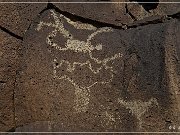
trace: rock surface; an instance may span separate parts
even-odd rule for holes
[[[144,6],[145,4],[143,4],[139,3],[135,0],[134,1],[132,1],[136,3],[101,3],[97,4],[91,3],[74,4],[64,3],[66,4],[58,3],[53,4],[58,7],[60,10],[74,14],[78,16],[79,16],[90,19],[112,24],[119,26],[126,25],[128,25],[138,20],[140,20],[144,19],[148,17],[157,16],[162,16],[176,14],[174,13],[180,12],[180,8],[179,4],[175,3],[160,3],[146,4],[149,6]],[[100,1],[103,2],[116,2],[118,1],[109,0],[107,1]],[[168,0],[161,0],[158,2],[171,2]],[[90,2],[92,1],[86,0],[82,0],[82,2]],[[124,2],[124,0],[121,0],[117,2]],[[173,0],[173,2],[178,2],[178,0]],[[99,0],[94,0],[95,2],[99,2]],[[153,9],[154,5],[156,5],[155,8],[154,7]],[[148,9],[145,8],[148,7]],[[126,1],[129,2],[128,0]]]
[[[9,3],[1,3],[0,6],[0,26],[1,26],[12,31],[14,33],[15,33],[20,36],[23,36],[26,31],[32,22],[41,11],[45,8],[47,4],[29,4],[25,3],[21,4],[15,3],[7,4]]]
[[[19,58],[19,54],[22,43],[22,42],[13,37],[6,33],[1,30],[0,33],[0,77],[0,131],[7,131],[12,129],[15,128],[15,117],[14,95],[16,78],[16,74],[19,63],[18,62]]]
[[[172,88],[171,85],[178,87],[178,82],[175,82],[173,78],[179,79],[179,77],[167,73],[171,70],[168,64],[171,60],[169,46],[169,42],[174,45],[172,50],[176,51],[175,47],[178,38],[174,39],[172,35],[178,36],[179,30],[178,21],[168,21],[162,24],[155,24],[127,30],[119,30],[108,27],[97,28],[90,24],[75,22],[53,10],[48,10],[41,15],[35,22],[28,31],[25,37],[24,44],[24,53],[22,61],[22,67],[17,82],[17,86],[15,98],[16,108],[17,124],[30,123],[34,121],[51,121],[51,131],[153,131],[169,131],[168,126],[179,124],[179,112],[176,106],[178,97],[175,100],[174,97],[178,94],[173,92],[179,88]],[[175,29],[176,31],[170,30]]]
[[[0,37],[1,41],[0,52],[1,61],[0,82],[0,131],[32,132],[51,131],[70,132],[74,131],[81,132],[125,132],[134,132],[138,131],[145,132],[160,131],[164,132],[179,131],[180,115],[180,38],[179,8],[178,4],[159,4],[148,6],[141,3],[101,4],[16,4],[11,5],[7,4],[0,4],[0,10],[1,18],[0,25],[1,30]]]

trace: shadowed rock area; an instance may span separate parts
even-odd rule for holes
[[[16,13],[27,12],[29,16],[25,17],[22,15],[15,28],[14,22],[7,22],[8,17],[13,20],[15,18],[9,16],[5,18],[3,13],[6,12],[6,8],[1,11],[1,45],[0,49],[1,65],[1,76],[0,85],[1,89],[0,104],[0,131],[33,132],[130,132],[178,132],[180,124],[180,60],[180,44],[179,37],[180,33],[179,14],[179,6],[177,3],[172,10],[165,4],[158,3],[156,8],[148,8],[138,3],[109,4],[94,4],[94,11],[91,4],[65,4],[50,3],[48,4],[31,4],[27,5],[33,10],[33,14],[24,8],[20,10],[21,4],[17,4],[18,8],[11,13]],[[142,8],[140,13],[137,9]],[[121,21],[117,23],[116,19]]]

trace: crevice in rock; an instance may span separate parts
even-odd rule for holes
[[[166,123],[172,123],[172,121],[170,120],[165,120]]]
[[[143,21],[143,20],[140,22],[138,22],[134,24],[128,26],[127,28],[136,28],[140,26],[145,26],[151,24],[157,24],[165,22],[167,20],[169,20],[169,17],[163,16],[160,17],[153,20]]]
[[[39,11],[41,12],[37,14],[40,15],[48,9],[49,0],[48,1],[47,6],[41,11]],[[33,22],[33,19],[32,22],[31,22],[26,30],[27,32],[29,30]],[[24,32],[24,34],[25,34],[25,33]]]
[[[128,4],[127,3],[125,4],[126,14],[127,14],[134,20],[132,21],[136,21],[137,20],[135,16],[130,12],[127,6]]]
[[[0,26],[0,29],[3,31],[7,33],[11,36],[15,38],[23,41],[23,37],[20,36],[7,29],[4,27]]]
[[[177,13],[172,15],[167,15],[167,17],[180,20],[180,12]]]
[[[14,82],[13,86],[14,84],[13,95],[13,106],[14,120],[14,126],[13,130],[14,132],[17,124],[16,123],[16,113],[15,100],[15,92],[17,81],[17,76],[18,70],[16,70],[15,79],[14,78]]]
[[[99,28],[102,27],[111,27],[115,29],[125,29],[136,28],[140,26],[143,26],[151,24],[155,24],[162,23],[167,20],[174,19],[180,19],[180,12],[177,13],[172,15],[162,16],[161,18],[149,21],[145,21],[141,23],[131,24],[122,24],[122,26],[118,26],[114,24],[107,23],[94,20],[87,18],[82,17],[68,12],[67,11],[63,11],[61,10],[51,3],[48,3],[46,8],[42,10],[39,14],[40,15],[46,11],[50,9],[54,9],[55,11],[60,13],[74,21],[79,21],[83,23],[87,23]],[[16,34],[4,27],[0,26],[0,29],[5,32],[14,37],[17,39],[22,40],[23,42],[23,37],[20,36]],[[126,12],[127,14],[131,16],[131,18],[135,21],[133,22],[137,21],[137,20],[128,9],[127,4],[125,6]],[[141,3],[139,4],[153,4],[151,3],[144,3],[140,1],[142,0],[137,0]],[[27,31],[30,27],[32,23],[31,23],[27,29]],[[129,0],[132,1],[134,0]],[[157,2],[156,4],[158,4]]]
[[[1,79],[0,84],[5,84],[6,82],[7,81],[2,81]]]
[[[6,132],[15,132],[15,128],[11,128],[11,129]]]
[[[83,23],[87,23],[99,28],[102,27],[111,27],[117,29],[123,29],[122,26],[117,26],[113,24],[106,23],[94,20],[87,18],[82,17],[68,12],[67,11],[63,11],[61,10],[51,3],[48,3],[47,7],[40,12],[40,15],[46,11],[52,9],[53,9],[57,12],[69,18],[73,21],[78,21]]]
[[[159,3],[159,0],[149,0],[145,2],[144,0],[128,0],[131,1],[136,1],[140,6],[141,4],[143,8],[148,12],[150,12],[150,10],[156,9]],[[149,2],[149,3],[148,4],[148,2]]]
[[[172,19],[176,19],[180,18],[180,12],[177,13],[172,15],[160,16],[159,18],[153,19],[149,21],[142,21],[145,19],[141,20],[138,20],[142,22],[138,22],[136,20],[136,19],[129,11],[127,8],[127,4],[126,7],[126,12],[133,18],[134,22],[137,22],[138,23],[126,24],[122,25],[124,26],[118,26],[114,24],[107,23],[98,21],[97,20],[93,20],[88,18],[86,18],[70,13],[69,12],[60,10],[60,9],[53,4],[52,3],[48,3],[46,8],[42,10],[39,14],[40,15],[46,11],[52,9],[61,14],[67,17],[68,18],[69,18],[73,21],[78,21],[83,23],[87,23],[99,28],[102,27],[110,27],[116,29],[120,29],[124,30],[127,29],[136,28],[140,26],[143,26],[151,24],[157,24],[162,23],[168,20]]]
[[[12,93],[13,91],[12,96],[13,101],[12,102],[13,106],[12,110],[13,108],[13,113],[14,117],[13,115],[14,118],[13,123],[14,123],[14,127],[8,131],[6,132],[14,132],[15,131],[16,123],[15,115],[16,117],[15,112],[15,92],[16,84],[17,74],[17,70],[15,76],[15,77],[13,85],[14,87]],[[19,40],[23,41],[23,37],[20,36],[5,28],[1,26],[0,25],[0,29],[8,34],[13,37]],[[0,83],[7,83],[4,81],[0,81]]]

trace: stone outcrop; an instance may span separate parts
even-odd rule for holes
[[[178,4],[170,4],[170,5],[159,3],[155,5],[148,6],[138,2],[134,3],[109,4],[60,4],[51,2],[48,4],[13,4],[9,7],[1,4],[1,33],[0,37],[1,41],[0,53],[1,61],[1,78],[0,82],[1,90],[0,102],[1,106],[0,111],[0,131],[33,132],[49,131],[88,132],[106,132],[110,131],[119,132],[135,132],[139,131],[144,132],[160,131],[164,132],[179,131],[178,127],[180,122],[180,62],[180,45],[179,37],[180,33],[179,14],[179,8]]]

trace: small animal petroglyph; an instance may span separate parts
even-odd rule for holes
[[[98,44],[94,45],[90,42],[95,36],[101,33],[110,32],[114,31],[109,27],[97,28],[92,25],[76,22],[71,21],[70,19],[60,14],[59,16],[54,12],[56,11],[51,10],[51,15],[54,19],[54,23],[49,23],[43,22],[41,21],[38,25],[36,30],[39,31],[45,26],[54,28],[55,29],[51,32],[50,32],[46,39],[46,43],[53,48],[54,48],[60,52],[66,53],[66,51],[71,51],[75,53],[80,53],[87,54],[88,58],[85,62],[82,62],[75,59],[74,62],[70,62],[70,61],[55,57],[53,61],[53,65],[54,69],[53,68],[54,77],[60,80],[64,79],[71,83],[74,86],[75,90],[75,104],[74,109],[75,107],[76,112],[85,112],[87,109],[89,102],[90,92],[90,88],[97,84],[106,84],[112,82],[114,75],[113,73],[116,72],[111,65],[110,67],[107,63],[112,61],[116,59],[120,59],[122,56],[121,52],[113,55],[113,56],[105,58],[101,60],[93,56],[92,52],[95,50],[100,52],[103,48],[103,44]],[[66,65],[66,70],[68,73],[72,73],[75,71],[77,67],[83,67],[88,68],[91,72],[91,73],[95,75],[100,74],[102,70],[108,71],[110,78],[106,81],[103,80],[92,82],[85,86],[82,86],[76,83],[76,80],[74,80],[66,74],[61,76],[57,75],[57,70],[63,67],[62,66],[62,65]],[[65,21],[70,25],[77,29],[83,29],[93,31],[90,35],[89,34],[86,41],[82,41],[75,38],[74,37],[64,26],[63,21]],[[65,47],[60,47],[57,42],[56,44],[53,40],[57,35],[57,33],[61,33],[66,40],[65,45]],[[97,64],[101,66],[97,68],[93,67],[92,61]]]
[[[121,99],[118,99],[118,102],[125,107],[127,108],[125,109],[130,109],[130,110],[129,112],[136,116],[139,121],[139,127],[141,128],[143,123],[142,120],[142,115],[144,115],[146,111],[147,113],[148,109],[154,105],[158,106],[158,104],[157,99],[153,98],[152,97],[149,101],[145,102],[141,101],[142,100],[133,101],[129,101],[127,102]]]

